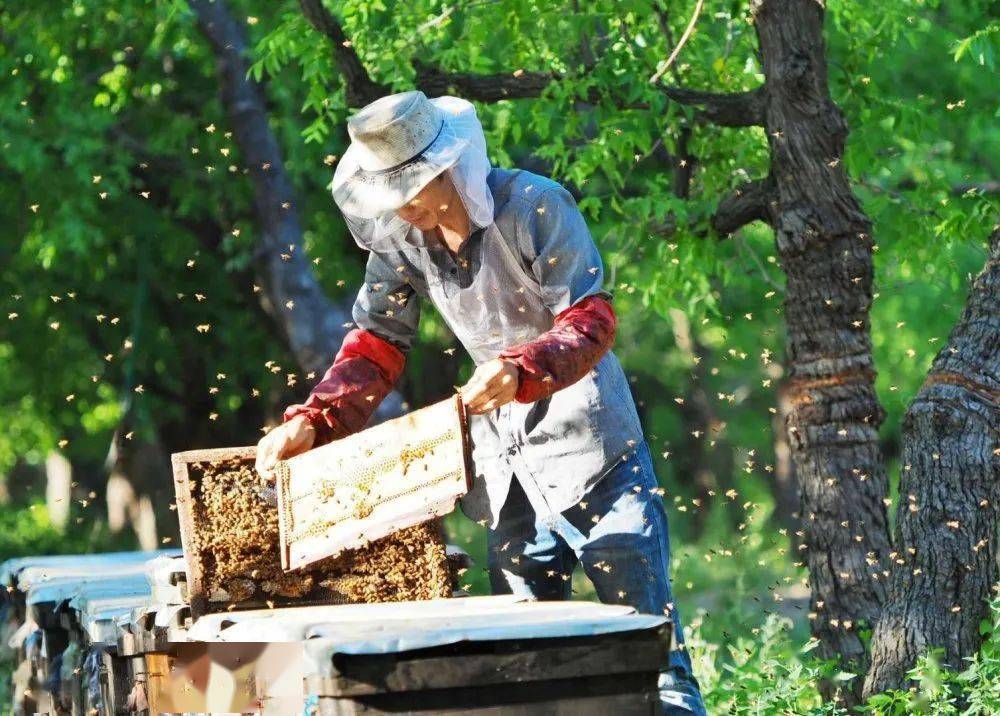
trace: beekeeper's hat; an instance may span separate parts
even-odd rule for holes
[[[351,143],[338,164],[332,185],[333,197],[344,214],[356,219],[375,219],[394,212],[408,202],[432,179],[461,162],[471,170],[459,189],[474,224],[484,225],[492,220],[492,199],[485,187],[485,179],[490,167],[486,155],[485,139],[474,106],[467,100],[446,96],[429,100],[422,91],[409,91],[383,97],[359,110],[347,123]]]

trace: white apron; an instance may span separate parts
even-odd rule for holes
[[[478,365],[494,360],[504,349],[530,341],[551,328],[555,319],[543,302],[538,280],[528,274],[500,233],[496,225],[492,224],[484,230],[482,238],[480,269],[467,289],[439,274],[426,276],[429,296],[445,321]]]

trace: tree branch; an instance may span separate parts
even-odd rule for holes
[[[654,74],[649,81],[652,84],[657,84],[676,59],[684,45],[690,37],[694,29],[703,6],[703,0],[697,0],[696,5],[689,23],[677,44],[665,62]]]
[[[488,102],[521,97],[537,97],[555,77],[552,73],[536,72],[499,73],[495,74],[446,73],[418,61],[413,63],[417,72],[416,86],[428,95],[458,94],[467,99]],[[300,7],[309,24],[332,42],[334,60],[344,78],[347,104],[351,107],[360,107],[390,93],[392,89],[376,82],[370,76],[336,18],[319,0],[299,0]]]
[[[957,184],[952,187],[952,194],[960,196],[970,193],[986,195],[995,195],[1000,194],[1000,181],[994,180],[982,182],[969,182]]]
[[[688,146],[691,135],[691,128],[686,125],[680,129],[676,148],[677,155],[674,165],[673,192],[676,197],[683,199],[689,198],[691,181],[696,163],[696,158],[690,153]]]
[[[551,83],[562,80],[563,76],[552,72],[519,70],[490,74],[446,72],[415,59],[416,87],[430,96],[456,94],[470,100],[491,103],[508,99],[537,98]],[[344,77],[347,104],[351,107],[363,106],[391,92],[391,88],[372,79],[337,20],[320,0],[299,0],[300,7],[309,24],[333,43],[334,61]],[[665,86],[662,91],[671,99],[681,104],[697,106],[696,119],[724,126],[741,127],[763,125],[764,117],[763,87],[742,93],[712,93]],[[622,104],[623,108],[648,109],[648,104]]]
[[[303,14],[312,27],[330,39],[332,43],[334,60],[345,80],[347,106],[354,107],[361,107],[391,92],[390,88],[375,82],[371,77],[358,56],[351,43],[344,33],[340,24],[319,0],[298,0]]]
[[[763,85],[753,90],[736,93],[717,93],[674,87],[663,87],[666,96],[680,104],[697,108],[696,119],[722,126],[736,127],[763,126],[765,119],[765,90]]]
[[[720,201],[711,222],[714,229],[723,236],[731,235],[741,227],[755,220],[760,220],[773,225],[774,221],[774,213],[772,205],[776,198],[776,185],[769,175],[767,178],[751,181],[734,190],[732,194]]]
[[[548,72],[519,70],[515,72],[487,74],[465,73],[448,73],[420,62],[414,62],[417,72],[416,85],[428,95],[457,94],[467,99],[490,103],[506,99],[539,97],[548,85],[563,79],[562,75]],[[714,93],[675,87],[661,88],[667,97],[680,104],[697,107],[695,117],[698,121],[732,127],[764,126],[765,99],[763,86],[753,90],[736,93]],[[649,109],[646,103],[622,103],[622,109]]]
[[[467,99],[490,103],[506,99],[539,97],[548,85],[559,78],[555,73],[528,71],[523,71],[489,74],[465,73],[446,73],[437,68],[415,61],[414,66],[417,72],[416,86],[430,96],[438,96],[446,94],[455,94]]]

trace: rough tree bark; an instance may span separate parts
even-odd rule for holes
[[[284,168],[282,154],[275,137],[268,126],[265,102],[259,87],[248,76],[247,43],[244,31],[222,0],[193,0],[190,4],[201,30],[216,54],[219,83],[223,104],[230,118],[236,142],[242,153],[253,183],[255,212],[260,236],[256,255],[265,290],[260,293],[265,309],[281,326],[299,363],[311,370],[321,371],[328,365],[346,331],[341,325],[351,320],[349,312],[329,301],[316,282],[301,244],[302,230],[292,184]],[[286,308],[288,301],[294,301],[293,309]]]
[[[931,366],[928,376],[904,417],[902,439],[902,472],[893,567],[888,600],[873,637],[871,667],[865,683],[865,695],[906,686],[907,674],[921,654],[932,648],[943,649],[946,665],[961,669],[964,658],[977,652],[982,642],[978,625],[989,613],[987,602],[997,578],[997,534],[1000,499],[1000,323],[1000,228],[991,235],[989,259],[972,287],[963,314]]]
[[[189,4],[194,12],[199,27],[215,52],[222,100],[230,119],[236,141],[248,167],[254,190],[254,207],[259,237],[255,250],[257,271],[263,288],[259,295],[263,308],[279,325],[293,354],[303,370],[321,375],[332,361],[352,321],[349,303],[339,306],[328,299],[313,274],[302,244],[302,229],[292,182],[285,169],[281,149],[269,125],[262,88],[248,76],[247,40],[243,26],[235,20],[224,0],[192,0]],[[397,392],[384,399],[377,412],[377,419],[400,413],[401,399]]]
[[[761,211],[771,215],[778,251],[787,279],[785,298],[789,411],[787,429],[800,490],[806,559],[810,573],[812,634],[819,639],[819,657],[842,659],[846,668],[864,674],[868,657],[858,629],[876,622],[886,593],[881,573],[890,547],[884,501],[887,485],[877,431],[885,415],[875,392],[868,312],[872,299],[872,227],[851,190],[841,161],[848,129],[842,113],[830,97],[823,34],[824,8],[814,0],[759,0],[752,5],[766,82],[765,127],[771,152],[770,178],[752,187],[761,195]],[[850,704],[861,695],[857,678],[843,696]]]

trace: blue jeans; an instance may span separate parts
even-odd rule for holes
[[[675,645],[659,681],[663,714],[705,714],[705,709],[689,656],[683,648],[683,636],[669,581],[669,544],[667,518],[660,496],[650,490],[658,487],[647,443],[641,442],[635,450],[599,481],[580,503],[561,513],[553,514],[546,508],[541,493],[530,484],[522,485],[515,475],[496,526],[488,532],[488,566],[493,593],[514,593],[542,600],[567,600],[571,596],[571,574],[579,561],[603,603],[631,605],[639,612],[672,617],[675,627]]]

